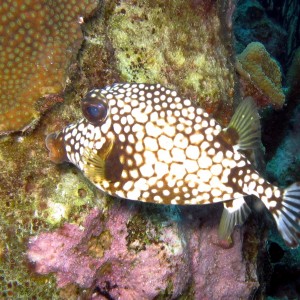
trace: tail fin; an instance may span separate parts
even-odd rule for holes
[[[300,241],[300,181],[299,183],[295,183],[290,186],[283,191],[282,202],[277,203],[276,207],[270,208],[270,209],[277,224],[278,229],[282,236],[286,244],[291,247],[297,247]]]

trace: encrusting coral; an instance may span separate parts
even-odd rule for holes
[[[66,71],[72,57],[79,50],[83,37],[80,26],[81,18],[91,13],[97,5],[97,0],[50,1],[30,0],[27,1],[2,1],[0,5],[0,34],[1,38],[0,49],[0,134],[24,129],[39,116],[39,109],[36,105],[37,100],[44,95],[61,92],[65,84]]]
[[[199,2],[195,1],[146,1],[136,6],[136,1],[121,1],[116,5],[112,5],[113,11],[107,21],[108,37],[115,51],[115,63],[123,82],[153,83],[157,82],[179,91],[187,97],[194,99],[204,108],[222,122],[226,123],[225,111],[231,114],[233,94],[233,62],[229,61],[231,48],[230,43],[230,33],[225,33],[229,36],[226,42],[222,40],[220,32],[222,26],[217,7],[212,1]],[[231,10],[228,8],[230,1],[224,1],[223,16],[229,19]]]
[[[14,135],[7,136],[0,139],[0,198],[1,202],[0,211],[0,299],[31,299],[35,298],[42,299],[57,299],[56,294],[58,294],[55,281],[49,277],[43,278],[31,275],[24,254],[26,250],[28,237],[44,231],[50,230],[66,221],[71,222],[78,221],[85,216],[86,206],[94,205],[95,197],[87,182],[83,180],[69,166],[63,170],[54,169],[46,159],[44,145],[44,134],[45,130],[44,121],[54,123],[55,119],[42,119],[34,133],[16,139]]]
[[[217,244],[217,218],[212,217],[218,211],[210,212],[205,209],[196,208],[198,214],[192,214],[192,209],[188,208],[181,213],[176,207],[167,207],[160,209],[153,205],[128,204],[123,200],[114,202],[107,216],[103,216],[98,209],[92,209],[81,227],[74,224],[67,224],[53,232],[43,233],[36,238],[31,238],[29,245],[28,256],[38,274],[54,273],[57,279],[58,286],[67,288],[71,285],[77,285],[85,290],[88,299],[117,299],[180,299],[230,299],[246,299],[257,287],[255,270],[250,264],[246,272],[246,265],[241,263],[243,259],[241,250],[242,240],[238,238],[238,232],[235,233],[236,245],[229,249],[224,249]],[[200,223],[204,221],[208,225],[199,230]]]
[[[252,96],[257,102],[259,106],[264,106],[268,104],[272,104],[277,108],[281,108],[285,100],[285,95],[283,94],[281,82],[281,73],[280,68],[276,61],[272,58],[266,50],[263,44],[256,42],[251,42],[244,50],[241,54],[237,55],[237,60],[236,65],[237,71],[241,77],[242,92],[244,96]]]

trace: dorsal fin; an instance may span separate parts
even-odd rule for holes
[[[261,137],[261,130],[259,116],[255,103],[251,97],[246,97],[238,107],[230,122],[228,127],[224,129],[223,134],[222,133],[223,138],[237,150],[241,149],[242,150],[254,149],[260,147]]]

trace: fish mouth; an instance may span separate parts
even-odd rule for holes
[[[48,135],[47,136],[45,140],[46,147],[49,151],[49,157],[51,161],[57,164],[58,164],[69,161],[67,157],[67,154],[65,148],[64,138],[64,134],[61,132],[57,133],[52,133]]]

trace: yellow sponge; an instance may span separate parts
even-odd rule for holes
[[[271,57],[265,48],[264,45],[258,42],[252,42],[246,47],[242,53],[237,56],[237,70],[241,78],[244,96],[251,96],[257,100],[258,104],[262,106],[265,104],[272,104],[279,109],[283,104],[285,100],[285,96],[282,90],[281,79],[281,73],[280,68],[276,61]]]

